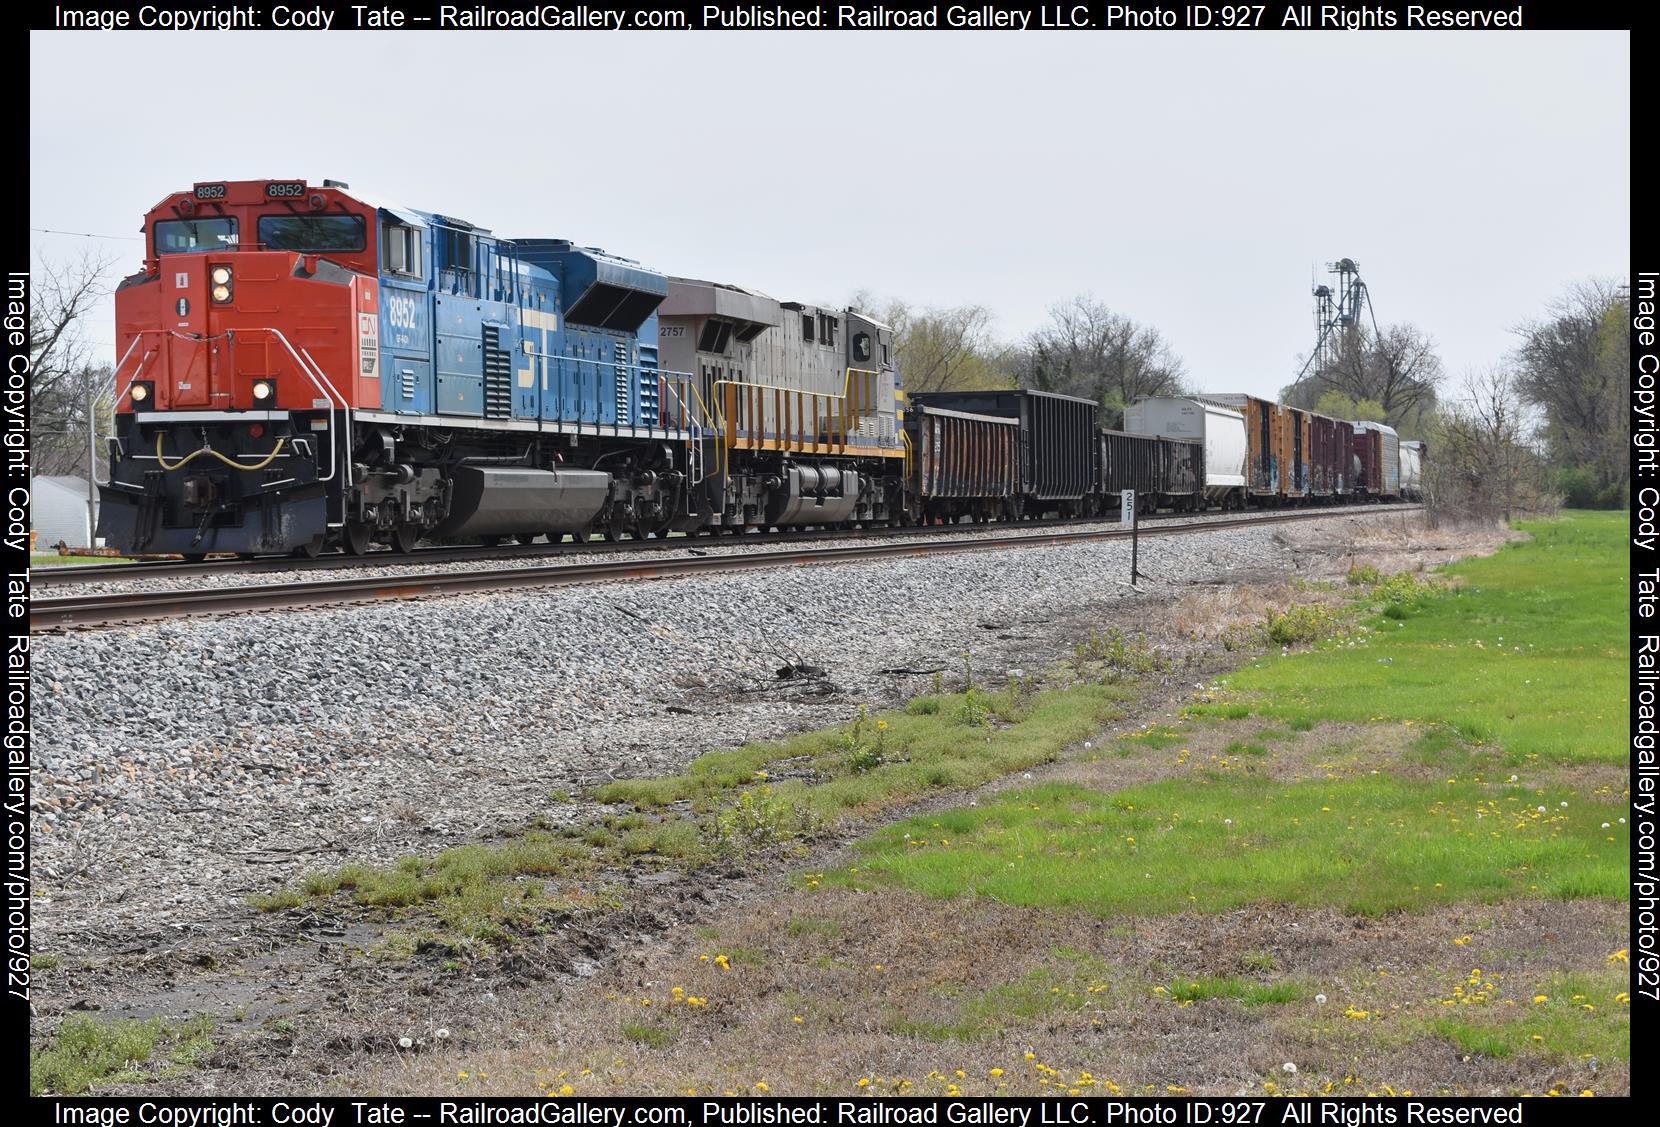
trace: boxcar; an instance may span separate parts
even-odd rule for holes
[[[1336,472],[1335,493],[1339,498],[1346,498],[1354,494],[1358,488],[1355,464],[1355,451],[1356,447],[1354,425],[1351,421],[1335,419],[1335,449],[1334,456]]]
[[[1159,435],[1194,442],[1204,500],[1232,508],[1244,504],[1247,448],[1244,417],[1239,411],[1194,399],[1177,397],[1150,397],[1131,405],[1125,412],[1126,429],[1134,433]]]
[[[1383,424],[1372,422],[1355,422],[1356,458],[1359,470],[1362,491],[1370,497],[1399,497],[1401,483],[1399,441],[1395,429]]]
[[[1244,417],[1246,433],[1246,495],[1259,504],[1276,503],[1286,495],[1289,468],[1290,426],[1287,409],[1278,403],[1243,394],[1206,395],[1204,400],[1242,412]]]
[[[1018,420],[1012,418],[966,413],[927,403],[913,404],[904,421],[911,448],[910,491],[922,518],[954,521],[966,515],[979,522],[1007,516],[1017,491]]]
[[[1330,498],[1338,492],[1338,483],[1342,469],[1338,444],[1337,420],[1319,413],[1309,413],[1310,459],[1309,492],[1311,496],[1319,498]]]
[[[1282,478],[1282,497],[1293,500],[1301,500],[1311,494],[1311,470],[1312,420],[1310,412],[1281,405],[1282,431],[1282,464],[1285,468]]]
[[[1018,424],[1016,515],[1036,517],[1053,511],[1065,516],[1077,515],[1095,499],[1097,479],[1097,405],[1089,400],[1043,392],[1020,389],[922,393],[912,396],[912,403],[966,413],[1014,419]]]

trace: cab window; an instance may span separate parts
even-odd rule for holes
[[[854,335],[853,342],[853,348],[854,356],[857,361],[870,361],[872,354],[871,338],[869,333],[859,332]]]
[[[419,231],[413,227],[405,224],[389,222],[382,226],[382,267],[384,272],[413,277],[423,277],[422,242]]]
[[[237,223],[235,218],[220,217],[189,220],[171,220],[157,222],[154,229],[155,251],[157,255],[201,252],[224,249],[237,242]]]
[[[290,215],[262,215],[258,220],[258,241],[267,249],[313,253],[324,252],[356,252],[365,249],[365,225],[363,217],[355,215]]]

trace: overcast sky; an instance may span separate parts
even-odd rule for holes
[[[158,199],[200,180],[334,177],[393,201],[462,217],[507,236],[565,237],[638,259],[665,272],[724,280],[789,300],[843,304],[860,288],[923,305],[984,304],[996,312],[998,333],[1015,340],[1045,321],[1050,304],[1084,291],[1163,332],[1204,390],[1274,393],[1314,343],[1310,271],[1345,255],[1359,262],[1381,322],[1411,321],[1432,335],[1454,375],[1501,358],[1517,321],[1541,313],[1566,284],[1595,274],[1625,280],[1629,269],[1630,47],[1626,33],[516,33],[34,33],[31,37],[30,227],[129,236]],[[142,244],[33,234],[36,253],[55,262],[90,248],[116,253],[122,275],[138,264]],[[91,338],[112,341],[108,305]]]

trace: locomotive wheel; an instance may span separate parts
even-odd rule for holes
[[[533,533],[520,533],[515,536],[516,541],[521,545],[528,545],[533,544],[539,534]]]
[[[390,532],[390,545],[395,552],[407,554],[414,552],[420,538],[421,529],[418,524],[410,522],[398,525]]]
[[[348,555],[361,556],[369,553],[372,537],[372,530],[365,522],[349,522],[342,526],[340,535],[342,548]]]

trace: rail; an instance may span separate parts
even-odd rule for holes
[[[900,537],[894,542],[779,551],[747,551],[718,555],[615,559],[606,562],[342,578],[328,580],[31,599],[30,633],[168,618],[327,605],[356,604],[422,597],[719,573],[762,568],[875,561],[900,557],[1054,546],[1131,538],[1132,528],[1115,527],[1006,536],[982,534],[964,538],[915,539]],[[1358,515],[1321,511],[1238,518],[1174,519],[1138,529],[1141,537],[1228,530],[1252,526]]]

